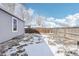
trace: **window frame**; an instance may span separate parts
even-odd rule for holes
[[[18,19],[14,17],[12,17],[12,32],[18,32],[18,23]],[[16,20],[17,22],[16,23],[16,27],[17,27],[15,31],[14,28],[15,24],[14,26],[14,20]]]

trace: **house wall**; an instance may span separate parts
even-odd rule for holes
[[[0,43],[1,43],[10,39],[16,36],[24,34],[24,22],[23,21],[18,19],[18,32],[12,32],[12,17],[14,17],[9,14],[1,10],[0,11]]]

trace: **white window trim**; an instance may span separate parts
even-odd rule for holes
[[[18,32],[18,19],[13,17],[12,18],[12,32]],[[14,22],[13,24],[14,18],[17,22],[17,30],[15,30],[17,31],[13,30],[14,26]]]

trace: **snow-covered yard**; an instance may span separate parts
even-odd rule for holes
[[[2,55],[6,55],[7,56],[11,55],[12,56],[17,56],[15,55],[20,56],[28,56],[26,55],[31,56],[53,56],[53,54],[50,49],[49,47],[44,40],[46,38],[44,37],[39,34],[25,34],[25,37],[18,42],[17,41],[17,45],[14,45],[10,47],[9,44],[7,48],[5,48]],[[13,42],[17,40],[18,39],[14,40]],[[10,43],[11,43],[11,42],[10,41]],[[15,43],[14,42],[14,44],[15,44]]]
[[[26,53],[30,56],[53,56],[53,54],[48,46],[44,40],[45,38],[39,34],[40,35],[36,34],[32,36],[34,38],[30,39],[34,42],[33,43],[25,47],[26,51]]]
[[[77,45],[75,44],[68,44],[70,45],[66,44],[68,45],[64,44],[64,41],[59,40],[62,38],[58,38],[58,40],[57,40],[51,37],[54,37],[50,35],[42,35],[46,38],[44,40],[47,44],[51,50],[51,52],[52,52],[54,56],[79,56],[79,49]],[[49,37],[50,37],[50,38],[49,39]]]
[[[5,44],[0,44],[0,55],[7,56],[79,56],[79,50],[77,46],[78,45],[70,44],[72,45],[67,45],[67,46],[63,44],[63,41],[59,42],[61,41],[59,39],[58,41],[53,38],[53,35],[47,34],[49,35],[43,34],[25,34],[25,37],[20,39],[19,37],[19,39],[17,38],[14,39],[4,43]]]
[[[43,43],[36,44],[30,45],[25,47],[26,51],[27,52],[29,56],[53,56],[53,54],[47,45],[43,42]]]

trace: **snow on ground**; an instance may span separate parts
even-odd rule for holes
[[[52,41],[54,40],[51,40],[51,42],[55,45],[51,45],[48,43],[49,39],[47,35],[42,35],[46,38],[44,40],[49,47],[54,56],[64,56],[64,52],[60,53],[57,53],[60,47],[64,47],[62,44],[60,45]]]
[[[60,40],[59,41],[58,39],[58,43],[57,40],[53,39],[55,38],[52,39],[53,34],[52,36],[49,35],[48,37],[48,35],[42,35],[46,38],[44,40],[47,44],[51,50],[51,52],[52,52],[54,56],[79,56],[79,47],[78,49],[77,45],[71,44],[66,46],[64,43],[64,41],[61,41],[61,43],[59,43]],[[51,37],[49,38],[49,36]],[[60,37],[59,40],[60,39],[61,39]],[[62,40],[63,40],[64,39],[62,39]]]
[[[59,42],[61,41],[59,40],[58,41],[53,38],[52,39],[53,35],[52,34],[50,38],[49,37],[50,35],[48,35],[44,34],[46,35],[42,34],[40,35],[41,34],[36,35],[38,34],[33,35],[35,34],[32,35],[33,38],[32,39],[34,42],[34,44],[32,44],[25,47],[27,48],[25,48],[27,53],[29,54],[27,55],[34,56],[52,56],[50,55],[55,56],[78,56],[79,55],[78,51],[79,53],[79,48],[78,50],[77,45],[70,44],[72,45],[67,46],[63,44],[65,42],[63,41]],[[41,42],[37,44],[35,44],[35,43],[36,42]],[[60,39],[62,38],[58,38]]]
[[[26,51],[27,52],[29,56],[53,56],[53,54],[49,48],[45,43],[46,42],[42,42],[42,43],[30,45],[25,47]]]
[[[11,40],[10,41],[5,43],[6,44],[1,44],[5,46],[5,49],[2,45],[3,49],[1,51],[0,49],[0,53],[1,55],[10,56],[79,56],[79,50],[77,46],[78,45],[71,45],[73,44],[66,46],[62,43],[64,43],[63,40],[61,44],[59,39],[58,41],[53,38],[53,35],[49,35],[48,33],[48,35],[44,34],[25,34],[25,37],[24,38]]]
[[[41,34],[26,34],[25,37],[18,42],[17,41],[18,45],[12,45],[12,47],[8,46],[8,49],[4,51],[6,52],[3,53],[3,55],[10,56],[28,56],[26,55],[31,56],[53,56],[53,54],[50,49],[46,42],[44,41],[45,37],[40,35]],[[16,41],[15,39],[14,41]]]
[[[42,35],[39,35],[35,36],[32,38],[34,42],[37,42],[42,41],[38,44],[32,44],[25,47],[26,51],[29,56],[53,56],[53,54],[48,46],[44,40],[44,37],[40,36]]]

